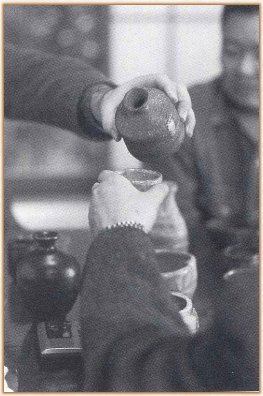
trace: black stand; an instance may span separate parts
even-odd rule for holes
[[[39,344],[41,356],[46,358],[50,357],[54,357],[56,355],[71,355],[81,355],[82,350],[80,336],[80,327],[78,321],[72,321],[66,318],[43,322],[37,323],[37,333]]]

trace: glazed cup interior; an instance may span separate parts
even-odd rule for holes
[[[179,311],[185,311],[183,310],[187,309],[187,305],[189,305],[189,300],[183,295],[179,293],[171,292],[173,293],[171,293],[173,301],[176,303],[179,309]]]
[[[129,180],[138,190],[143,191],[147,191],[153,186],[162,182],[162,174],[156,171],[149,170],[145,169],[135,168],[128,168],[121,171],[115,171],[119,174],[123,176]]]
[[[191,258],[191,255],[187,253],[176,252],[170,251],[163,249],[156,249],[155,251],[157,258],[159,266],[159,269],[162,274],[167,273],[174,272],[186,267],[189,263]]]

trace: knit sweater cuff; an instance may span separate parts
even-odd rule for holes
[[[145,267],[147,268],[150,262],[155,262],[154,248],[150,237],[142,230],[132,227],[119,227],[105,230],[104,230],[98,235],[92,244],[89,251],[89,258],[95,257],[97,263],[100,259],[103,263],[107,262],[110,265],[117,266],[118,264],[123,265],[123,263],[127,258],[127,262],[133,262],[134,267],[136,267],[135,263],[138,262],[141,267],[145,261]]]
[[[78,121],[80,126],[81,132],[83,137],[88,137],[93,140],[98,141],[106,141],[111,139],[111,136],[104,131],[102,126],[96,119],[92,113],[91,106],[92,95],[93,95],[97,88],[103,85],[110,90],[117,86],[109,82],[98,82],[92,87],[89,86],[84,89],[78,104]],[[107,91],[105,89],[105,94]]]

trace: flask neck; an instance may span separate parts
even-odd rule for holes
[[[52,251],[56,250],[56,246],[55,245],[58,238],[58,236],[57,232],[49,231],[44,231],[42,232],[38,232],[34,234],[34,239],[36,242],[39,249],[47,251]]]

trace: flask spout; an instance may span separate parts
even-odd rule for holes
[[[137,111],[144,107],[146,107],[146,105],[148,101],[148,91],[143,88],[133,88],[125,95],[124,100],[124,106],[130,111]]]

